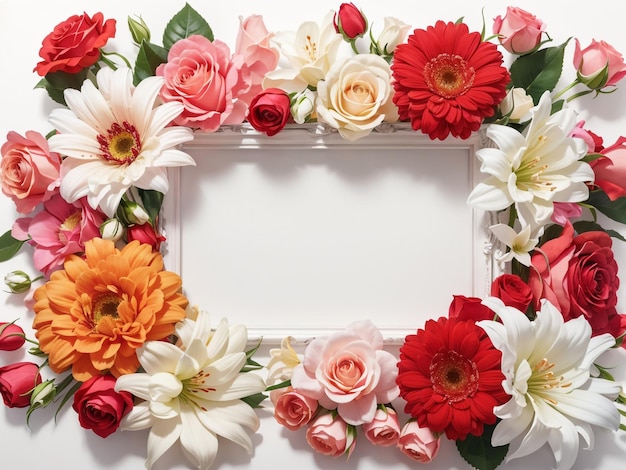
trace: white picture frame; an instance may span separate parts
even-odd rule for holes
[[[367,317],[379,327],[387,344],[398,345],[428,319],[446,315],[453,295],[484,297],[498,270],[488,229],[493,215],[469,207],[464,200],[481,177],[475,151],[486,143],[482,131],[465,140],[434,141],[412,130],[409,123],[383,124],[367,137],[351,142],[323,124],[292,125],[270,138],[246,124],[222,128],[216,133],[196,133],[194,140],[182,147],[196,160],[196,167],[174,168],[170,173],[170,188],[161,214],[166,240],[164,255],[166,269],[180,273],[191,304],[237,323],[247,324],[251,341],[262,337],[264,344],[278,344],[286,335],[302,341],[340,329],[352,321]],[[360,205],[350,209],[360,195],[374,205],[365,210],[384,220],[369,222],[379,233],[371,234],[368,223],[356,222],[352,228],[341,225],[342,213],[360,213]],[[320,238],[319,249],[332,253],[325,262],[359,260],[360,264],[333,278],[334,269],[314,261],[307,267],[302,259],[319,258],[311,248]],[[378,237],[398,265],[391,267],[364,242],[345,243],[349,239],[358,239],[367,230],[370,243]],[[327,224],[344,238],[344,251],[332,244],[334,234],[308,234]],[[415,251],[402,255],[400,251],[413,236]],[[279,251],[253,258],[270,245]],[[323,298],[340,305],[322,308]],[[403,208],[395,211],[394,190]],[[409,278],[414,276],[417,291],[412,294]],[[264,215],[276,200],[277,212]],[[377,273],[376,265],[385,264],[380,270],[390,269],[390,273]],[[372,262],[363,261],[363,253],[372,253]],[[340,281],[347,279],[357,285],[343,286]],[[274,192],[278,186],[285,190],[284,197]],[[293,245],[301,245],[302,253],[295,252]],[[310,298],[300,286],[309,286]],[[400,224],[390,229],[384,226],[393,222]],[[314,212],[320,220],[309,221]],[[346,298],[355,302],[346,308]],[[311,202],[321,198],[318,208]]]

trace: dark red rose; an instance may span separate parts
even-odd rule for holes
[[[277,88],[268,88],[261,92],[253,98],[250,104],[247,119],[254,129],[264,133],[269,136],[273,136],[282,130],[287,123],[291,115],[290,110],[290,98],[286,92]]]
[[[491,295],[499,298],[503,301],[505,305],[513,307],[525,313],[532,302],[533,298],[532,292],[530,288],[519,276],[512,274],[502,274],[494,280],[491,286]]]
[[[468,297],[460,295],[454,295],[449,308],[449,318],[453,318],[461,321],[465,321],[469,320],[474,322],[482,320],[493,320],[495,315],[493,311],[481,303],[482,299],[475,297]]]
[[[21,408],[29,406],[31,393],[34,387],[43,381],[39,372],[39,366],[31,362],[18,362],[0,368],[0,391],[5,405],[11,408],[16,407]]]
[[[138,224],[132,225],[127,228],[127,239],[129,243],[134,240],[138,240],[142,243],[151,245],[154,251],[159,251],[161,243],[167,239],[155,230],[153,226],[149,223],[145,223],[143,224]]]
[[[44,38],[39,54],[43,60],[38,63],[34,69],[40,76],[44,76],[51,72],[62,71],[69,73],[76,73],[96,63],[100,56],[100,50],[116,32],[116,21],[112,19],[104,20],[102,13],[97,13],[90,17],[85,13],[81,15],[74,15],[57,25],[52,32]]]
[[[19,325],[12,323],[0,322],[0,350],[7,351],[11,351],[16,350],[23,346],[25,342],[25,338],[23,329]]]
[[[352,40],[356,38],[361,37],[366,33],[368,26],[368,21],[361,11],[352,3],[342,3],[339,8],[334,17],[334,24],[336,32],[342,34],[346,40]]]
[[[78,414],[80,424],[83,428],[92,430],[97,435],[104,438],[116,431],[123,417],[130,412],[133,407],[133,396],[128,392],[124,391],[118,392],[114,390],[116,379],[111,375],[97,375],[82,384],[74,395],[73,408]]]

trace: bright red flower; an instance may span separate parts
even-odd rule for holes
[[[449,134],[464,139],[480,128],[484,118],[493,116],[496,107],[506,95],[506,86],[510,79],[509,71],[502,65],[503,57],[494,43],[482,41],[479,32],[470,33],[466,24],[439,21],[426,29],[415,29],[406,42],[396,47],[391,67],[394,79],[395,94],[393,99],[398,108],[401,120],[410,120],[414,130],[420,130],[434,139],[444,140]]]
[[[448,439],[464,439],[468,434],[481,435],[485,424],[493,424],[497,421],[492,408],[508,401],[510,397],[502,388],[503,375],[501,371],[501,352],[494,347],[484,330],[471,321],[462,321],[441,317],[437,320],[427,320],[424,329],[419,329],[416,334],[407,336],[400,350],[399,372],[397,380],[402,398],[406,401],[405,412],[416,418],[421,427],[427,427],[437,434],[445,432]]]

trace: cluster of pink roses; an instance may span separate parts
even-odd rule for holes
[[[390,352],[383,350],[383,338],[380,332],[370,321],[365,320],[352,323],[343,330],[324,337],[315,338],[307,346],[302,359],[294,352],[289,338],[285,339],[281,348],[272,351],[273,357],[268,364],[268,384],[275,384],[270,396],[274,406],[274,416],[276,421],[291,431],[306,428],[306,440],[313,449],[322,454],[334,457],[351,455],[357,443],[357,428],[361,428],[368,441],[375,445],[387,447],[397,447],[410,458],[424,463],[433,459],[439,450],[440,437],[411,419],[401,428],[398,415],[391,402],[399,396],[399,389],[396,383],[397,374],[396,359]]]

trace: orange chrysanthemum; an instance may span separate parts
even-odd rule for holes
[[[35,318],[33,324],[40,349],[47,354],[51,369],[58,373],[71,368],[74,379],[84,382],[95,375],[109,372],[116,377],[137,371],[139,364],[135,351],[147,341],[163,339],[174,332],[174,325],[184,317],[188,301],[180,292],[182,282],[177,274],[163,270],[163,258],[148,245],[133,241],[119,250],[112,241],[95,238],[85,243],[85,258],[73,255],[66,259],[63,270],[55,271],[46,284],[35,291]]]
[[[401,120],[410,120],[414,130],[420,130],[434,139],[444,140],[450,134],[455,137],[468,138],[472,132],[478,130],[484,119],[493,115],[497,106],[504,98],[510,77],[508,70],[502,66],[503,57],[494,43],[482,41],[479,32],[470,32],[466,24],[438,21],[435,26],[416,30],[410,35],[407,42],[396,47],[391,67],[393,75],[395,92],[393,100],[397,106]]]
[[[509,400],[510,396],[503,391],[502,383],[505,378],[501,370],[501,352],[495,348],[484,330],[471,321],[463,321],[442,317],[437,320],[427,320],[424,329],[419,329],[416,334],[407,336],[400,350],[399,372],[397,380],[402,398],[406,401],[405,411],[417,420],[421,427],[427,427],[435,433],[444,433],[450,439],[465,439],[468,434],[481,435],[485,424],[493,424],[497,421],[493,409]]]

